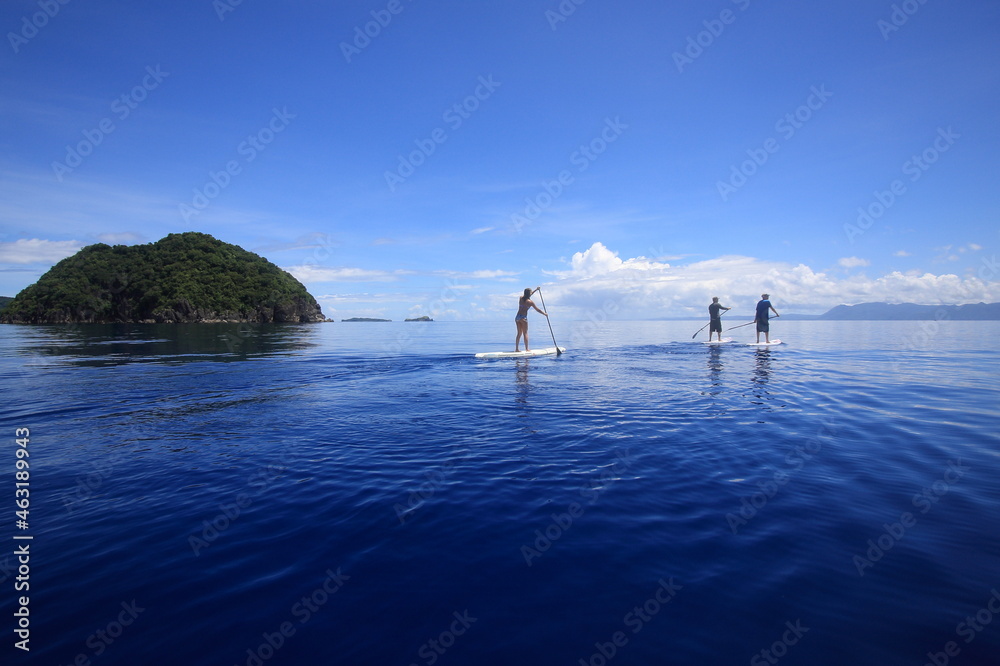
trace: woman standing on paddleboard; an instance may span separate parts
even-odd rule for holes
[[[519,346],[520,340],[523,336],[525,347],[525,351],[529,351],[527,315],[529,308],[533,308],[543,315],[547,317],[547,313],[541,310],[530,300],[530,296],[541,288],[540,287],[533,290],[525,287],[523,295],[519,298],[519,305],[515,320],[517,331],[515,342],[515,351],[520,351]]]

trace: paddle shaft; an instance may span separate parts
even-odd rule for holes
[[[755,320],[748,323],[740,325],[726,329],[727,331],[732,330],[745,326],[751,325],[757,322]],[[774,318],[775,318],[779,317],[778,316],[777,314]]]
[[[550,319],[547,315],[547,306],[545,305],[544,298],[541,291],[541,287],[538,287],[537,290],[545,312],[546,312],[546,319],[550,332],[553,342],[553,344],[556,348],[556,352],[557,356],[562,353],[558,346],[554,337],[554,333],[552,328]]]

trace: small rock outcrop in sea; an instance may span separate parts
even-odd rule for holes
[[[407,322],[433,322],[434,320],[428,316],[424,315],[424,316],[413,318],[408,318],[403,321]]]
[[[260,256],[202,233],[189,232],[169,235],[154,243],[133,246],[97,244],[88,246],[56,264],[35,283],[21,291],[2,311],[0,323],[52,324],[97,323],[324,322],[325,318],[316,300],[293,276]]]

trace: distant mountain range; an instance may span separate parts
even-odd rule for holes
[[[1000,303],[984,303],[960,305],[924,305],[908,303],[896,304],[874,302],[854,305],[843,305],[837,306],[820,315],[781,315],[784,319],[819,320],[930,320],[934,319],[961,320],[1000,320]]]

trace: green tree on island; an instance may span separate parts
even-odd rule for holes
[[[3,310],[0,323],[101,323],[132,322],[155,323],[209,321],[290,322],[316,322],[325,320],[317,303],[302,284],[284,270],[257,255],[203,233],[189,232],[169,235],[154,243],[134,246],[94,244],[57,263],[34,284],[21,291]]]

